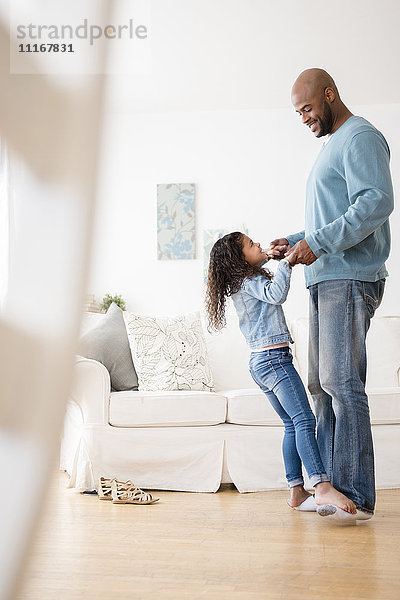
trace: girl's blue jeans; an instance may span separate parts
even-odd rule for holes
[[[293,365],[291,351],[288,347],[267,350],[251,354],[249,367],[253,379],[265,394],[273,407],[282,420],[285,428],[282,449],[287,481],[290,488],[304,483],[302,472],[302,463],[303,463],[312,486],[325,481],[329,481],[322,462],[315,437],[316,420],[312,411],[301,379]]]

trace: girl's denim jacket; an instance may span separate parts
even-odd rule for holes
[[[290,284],[291,268],[287,261],[281,261],[275,275],[272,280],[260,275],[245,279],[239,291],[231,296],[238,315],[240,328],[251,350],[266,346],[286,342],[293,342],[285,318],[281,304],[286,300]]]

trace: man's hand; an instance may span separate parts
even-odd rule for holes
[[[270,259],[281,260],[290,249],[289,241],[285,238],[280,238],[272,241],[270,244],[269,248],[265,249],[267,254]]]
[[[285,253],[285,256],[291,256],[291,264],[299,264],[310,265],[317,260],[317,258],[310,248],[308,244],[304,238],[294,245],[289,251]]]

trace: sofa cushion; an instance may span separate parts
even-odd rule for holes
[[[211,333],[207,331],[207,326],[205,321],[205,335],[216,391],[231,389],[237,389],[252,388],[259,389],[252,378],[249,371],[249,366],[250,350],[240,329],[237,314],[226,314],[227,326],[220,331]]]
[[[175,317],[159,317],[141,316],[130,313],[124,315],[130,346],[138,377],[140,391],[196,390],[201,391],[212,391],[214,386],[208,359],[207,349],[200,319],[200,314],[198,312]]]
[[[396,424],[400,423],[400,387],[395,387],[391,388],[367,388],[369,403],[371,420],[372,424]]]
[[[133,427],[188,426],[211,425],[224,423],[226,418],[226,397],[212,392],[192,391],[174,391],[138,392],[125,392],[111,393],[109,408],[109,424],[116,427]]]
[[[220,392],[227,397],[227,422],[234,424],[251,425],[259,425],[282,426],[282,421],[270,404],[265,394],[258,389],[238,389]]]
[[[368,357],[367,372],[367,387],[372,388],[400,386],[399,374],[400,364],[399,358],[400,338],[400,317],[394,317],[386,316],[384,317],[374,317],[371,321],[371,325],[367,337],[367,353]]]
[[[227,422],[234,424],[251,425],[269,425],[271,426],[282,425],[281,419],[274,411],[265,395],[260,391],[249,389],[240,389],[220,392],[227,397]],[[372,389],[367,390],[369,401],[371,420],[372,424],[376,425],[383,424],[395,424],[400,423],[400,387],[395,388],[388,388]],[[311,407],[314,411],[312,399],[310,400]]]
[[[104,365],[109,370],[112,389],[117,391],[134,390],[138,390],[138,381],[129,346],[123,315],[123,311],[113,302],[109,308],[106,314],[101,316],[95,326],[87,331],[80,339],[78,350],[81,355],[87,358],[96,360]]]
[[[367,335],[367,388],[375,388],[400,386],[399,371],[400,367],[398,350],[400,346],[400,317],[392,317],[388,316],[380,317],[375,316],[371,321],[370,329]],[[298,318],[292,321],[290,329],[295,342],[295,354],[303,382],[307,383],[308,355],[308,318]]]

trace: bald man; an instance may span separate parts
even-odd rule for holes
[[[374,513],[375,499],[374,455],[368,401],[365,391],[366,369],[366,335],[372,318],[382,299],[387,271],[384,265],[390,250],[389,216],[393,209],[393,191],[389,166],[390,154],[388,145],[382,134],[364,118],[352,114],[342,101],[332,77],[323,69],[308,69],[300,74],[292,87],[292,102],[303,123],[318,138],[326,138],[308,178],[306,192],[305,230],[271,242],[270,256],[280,259],[285,253],[295,254],[297,263],[305,264],[305,280],[310,293],[309,314],[309,377],[308,386],[313,398],[317,419],[317,439],[322,458],[332,485],[354,501],[362,518],[370,518]]]

